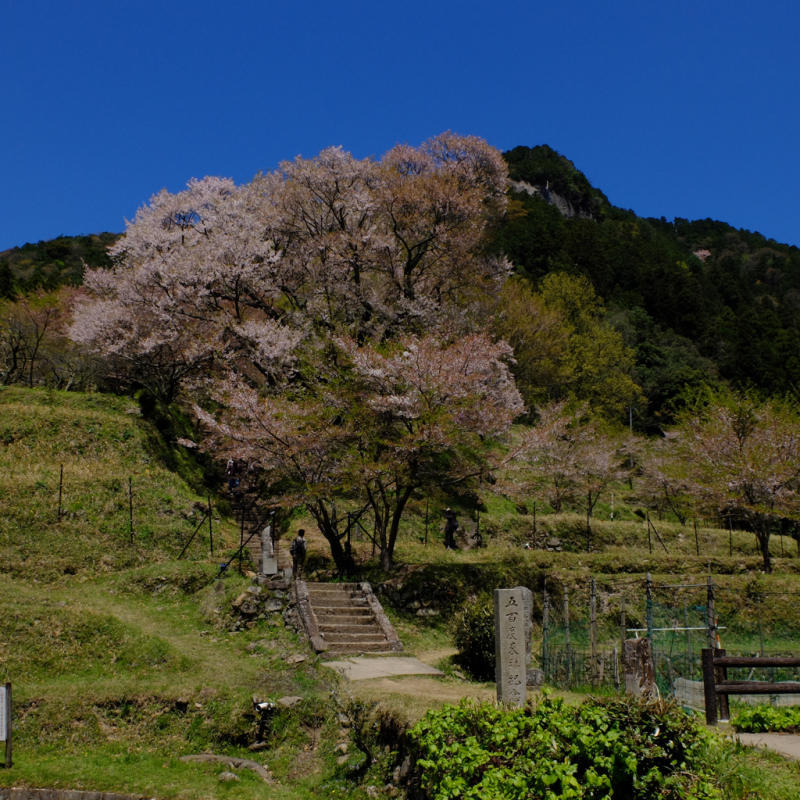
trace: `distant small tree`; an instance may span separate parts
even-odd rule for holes
[[[27,295],[22,295],[13,300],[0,301],[0,383],[23,383],[29,386],[44,384],[68,389],[75,382],[77,374],[82,373],[81,355],[64,334],[76,290],[70,287],[62,287],[54,292],[37,291]]]
[[[750,528],[755,534],[766,572],[771,572],[770,539],[773,528],[781,517],[800,519],[800,418],[794,405],[775,399],[763,401],[747,396],[737,396],[730,398],[715,397],[703,408],[689,414],[677,431],[676,445],[680,457],[688,467],[689,490],[701,506],[722,517],[729,516]]]
[[[678,519],[682,526],[686,523],[693,501],[687,465],[678,453],[674,442],[675,434],[670,434],[666,437],[636,440],[636,463],[638,474],[636,485],[636,495],[647,507],[671,511]]]
[[[561,511],[566,503],[579,507],[585,512],[587,539],[591,542],[591,519],[598,501],[611,483],[624,477],[626,473],[625,439],[596,417],[590,415],[587,405],[571,406],[562,400],[538,410],[538,423],[524,434],[516,457],[518,490],[528,491],[543,490],[554,510]]]

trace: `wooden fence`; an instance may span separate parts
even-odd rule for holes
[[[768,695],[800,693],[800,682],[777,682],[746,680],[728,680],[727,668],[777,668],[800,667],[800,657],[727,656],[725,650],[705,648],[702,652],[702,659],[706,720],[708,725],[715,725],[719,719],[729,720],[729,710],[728,697],[732,694],[764,694]]]

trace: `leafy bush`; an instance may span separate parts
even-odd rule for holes
[[[795,706],[787,707],[775,707],[764,705],[760,705],[743,709],[737,712],[732,721],[732,725],[739,732],[759,733],[768,731],[789,732],[800,732],[800,707]]]
[[[596,800],[613,796],[642,800],[657,798],[664,800],[708,799],[721,797],[713,785],[706,759],[709,736],[677,707],[660,701],[647,703],[630,699],[589,700],[577,707],[565,705],[562,700],[546,697],[537,705],[515,710],[467,701],[430,712],[409,732],[413,769],[412,790],[426,800],[506,798],[510,800],[526,798]]]
[[[457,661],[474,679],[486,681],[494,679],[495,669],[495,631],[493,603],[487,596],[473,597],[468,600],[461,612],[456,615],[454,637],[458,652]]]

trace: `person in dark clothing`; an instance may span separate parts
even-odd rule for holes
[[[445,548],[454,550],[457,549],[455,539],[455,534],[458,528],[458,524],[455,512],[449,507],[444,511],[445,521],[444,540]]]
[[[304,529],[299,529],[296,537],[292,542],[290,546],[290,553],[292,557],[292,574],[294,578],[300,578],[302,575],[306,554],[306,548],[305,533]]]

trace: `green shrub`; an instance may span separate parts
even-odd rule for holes
[[[471,597],[455,618],[454,641],[458,650],[457,661],[473,678],[484,681],[493,680],[495,673],[495,630],[493,604],[488,596]]]
[[[759,733],[768,731],[787,732],[800,732],[800,707],[795,706],[787,707],[774,707],[766,705],[760,705],[742,709],[736,713],[732,721],[732,726],[739,732]]]
[[[485,800],[489,798],[563,800],[600,800],[611,796],[638,800],[708,800],[722,796],[713,785],[707,761],[708,735],[677,707],[660,701],[648,703],[628,699],[588,700],[578,707],[565,705],[562,700],[546,697],[537,705],[515,710],[467,701],[430,712],[409,732],[409,744],[413,767],[411,790],[426,800]]]

